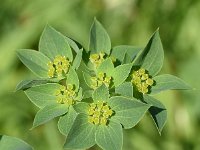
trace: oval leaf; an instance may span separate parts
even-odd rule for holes
[[[41,52],[47,56],[52,60],[58,55],[65,56],[72,62],[73,58],[72,52],[70,47],[67,41],[65,36],[64,36],[59,32],[54,29],[48,25],[47,25],[44,30],[41,36],[39,43],[39,51]]]
[[[151,90],[151,94],[155,94],[166,90],[187,90],[192,88],[182,80],[179,78],[175,76],[167,74],[162,74],[164,75],[160,75],[153,78],[153,80],[155,80],[156,85],[154,86],[152,86]]]
[[[49,83],[47,84],[41,85],[30,88],[25,91],[25,93],[27,96],[31,101],[33,103],[38,107],[41,108],[47,105],[56,103],[56,97],[55,93],[57,89],[58,90],[61,86],[61,85],[54,83]]]
[[[30,70],[38,76],[43,78],[47,78],[48,76],[48,65],[47,65],[50,60],[50,59],[40,52],[34,50],[22,49],[17,51],[17,54],[19,58],[26,67],[30,69]]]
[[[75,85],[75,90],[78,91],[79,87],[79,79],[77,74],[75,70],[71,67],[67,75],[67,77],[66,84],[70,84]]]
[[[97,145],[103,149],[104,150],[120,150],[122,149],[123,141],[123,137],[122,126],[118,123],[116,123],[112,121],[110,121],[108,125],[109,126],[102,125],[98,125],[96,133],[95,138]]]
[[[106,31],[100,23],[99,23],[95,18],[91,28],[90,33],[90,38],[89,49],[91,52],[92,53],[97,53],[104,52],[109,55],[110,54],[111,46],[111,42],[109,36]]]
[[[114,83],[115,87],[119,86],[121,84],[125,81],[129,74],[131,70],[132,66],[132,64],[123,64],[125,65],[120,65],[115,68],[112,74],[113,80],[114,78]]]
[[[97,69],[97,74],[100,73],[106,73],[106,75],[111,76],[114,69],[114,66],[111,59],[109,58],[108,58],[102,62]]]
[[[43,108],[37,112],[36,116],[35,116],[32,129],[47,122],[56,117],[60,116],[64,114],[68,111],[68,106],[65,104],[50,104],[52,105],[48,105]]]
[[[93,97],[94,102],[101,101],[108,101],[109,99],[109,95],[110,97],[109,92],[109,91],[107,87],[103,84],[95,90],[92,97]]]
[[[34,79],[32,80],[24,80],[19,83],[16,87],[15,91],[24,90],[25,90],[31,87],[39,85],[44,84],[48,82],[48,80],[38,79]]]
[[[148,70],[150,75],[153,76],[157,75],[161,69],[163,64],[164,57],[164,53],[163,48],[159,34],[159,30],[156,30],[154,34],[152,36],[144,50],[141,53],[136,59],[134,64],[137,65],[138,65],[147,70]]]
[[[76,118],[74,123],[67,137],[66,141],[64,145],[64,148],[79,149],[86,149],[93,146],[95,143],[95,136],[96,126],[88,122],[88,118],[87,115],[81,114],[79,114]]]
[[[2,137],[0,134],[0,150],[33,150],[33,148],[31,146],[20,139],[17,138],[4,135]]]
[[[70,105],[68,112],[68,113],[61,117],[60,118],[58,122],[58,128],[61,133],[66,136],[67,136],[77,116],[77,114],[73,107],[71,106]]]
[[[121,123],[124,127],[126,129],[128,129],[134,127],[142,118],[146,112],[150,107],[151,106],[144,103],[140,102],[135,99],[128,98],[120,96],[114,96],[116,97],[112,97],[108,102],[108,103],[112,110],[114,110],[115,114],[115,115],[111,117],[111,120]]]

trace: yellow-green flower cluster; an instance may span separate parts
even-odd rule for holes
[[[47,65],[48,65],[48,75],[50,78],[58,76],[56,77],[58,77],[62,76],[64,72],[66,74],[68,72],[70,64],[70,61],[65,56],[61,56],[59,55],[57,56],[56,56],[54,60],[52,61],[54,62],[50,61]]]
[[[100,86],[104,83],[108,88],[111,82],[112,77],[111,76],[107,76],[106,73],[104,73],[100,72],[96,77],[91,77],[92,85],[91,85],[93,89],[95,89]]]
[[[75,103],[76,92],[75,91],[74,85],[70,84],[66,85],[68,86],[61,86],[60,89],[57,90],[55,94],[57,97],[57,103],[64,104],[66,104],[71,105]]]
[[[141,68],[138,70],[133,72],[132,76],[132,80],[131,81],[137,88],[139,92],[144,93],[142,94],[148,93],[149,89],[153,84],[154,82],[152,78],[150,77],[149,76],[149,75],[145,69]]]
[[[90,58],[90,60],[94,65],[96,68],[104,61],[104,58],[103,58],[105,54],[106,53],[102,53],[102,52],[98,54],[91,54],[89,60]]]
[[[108,121],[108,119],[112,116],[113,112],[111,108],[104,102],[100,101],[96,102],[98,103],[94,103],[90,104],[90,106],[88,110],[88,122],[91,123],[95,124],[96,125],[107,125]]]

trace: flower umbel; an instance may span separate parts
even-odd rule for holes
[[[49,78],[58,77],[62,76],[63,73],[67,74],[66,73],[68,72],[70,65],[70,61],[64,56],[57,55],[53,61],[52,63],[51,61],[47,64],[49,68],[48,73]]]
[[[101,64],[104,60],[105,53],[102,53],[102,52],[98,54],[91,54],[89,60],[90,58],[90,60],[94,65],[96,68]]]
[[[90,104],[90,106],[88,110],[88,122],[91,123],[92,123],[96,125],[107,125],[108,121],[108,119],[112,116],[113,112],[113,111],[105,102],[99,101],[96,103],[94,103]]]
[[[101,72],[95,77],[91,77],[92,85],[91,85],[93,89],[95,89],[100,86],[104,83],[107,87],[109,87],[111,82],[112,78],[111,76],[107,76],[106,73]]]
[[[57,103],[64,104],[66,104],[71,105],[75,103],[75,101],[76,93],[74,89],[74,85],[70,84],[66,85],[68,86],[61,86],[60,89],[57,90],[55,94],[57,97]]]
[[[154,81],[150,76],[149,78],[149,75],[145,69],[141,68],[138,70],[133,72],[131,78],[132,76],[132,78],[131,82],[136,86],[139,92],[144,93],[142,94],[148,93],[149,89],[153,85]]]

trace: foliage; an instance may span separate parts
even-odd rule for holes
[[[0,149],[3,150],[33,150],[32,147],[23,141],[17,138],[4,135],[1,135],[0,138]]]
[[[158,30],[152,35],[149,41],[144,49],[137,48],[133,46],[129,46],[121,45],[111,48],[111,41],[106,31],[100,23],[95,19],[90,31],[89,47],[85,50],[82,46],[80,50],[74,41],[69,39],[48,25],[45,28],[41,36],[39,44],[39,51],[23,49],[17,51],[17,55],[27,68],[28,68],[40,78],[29,81],[25,80],[18,84],[16,90],[24,90],[29,99],[40,109],[35,117],[32,129],[49,121],[56,117],[60,117],[58,124],[59,131],[67,137],[63,148],[82,149],[89,148],[96,144],[101,148],[105,150],[118,150],[122,149],[123,139],[122,129],[129,129],[137,125],[147,111],[151,114],[153,120],[160,134],[165,124],[167,117],[167,111],[163,104],[159,101],[152,97],[152,95],[166,90],[174,89],[183,90],[191,88],[179,78],[171,75],[157,75],[161,69],[163,64],[164,54],[163,49]],[[120,52],[124,53],[122,57]]]

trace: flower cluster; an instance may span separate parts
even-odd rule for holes
[[[104,60],[105,53],[102,53],[102,52],[98,54],[91,54],[89,60],[90,58],[90,60],[94,65],[96,68],[101,64]]]
[[[53,62],[51,61],[47,63],[49,64],[47,64],[49,69],[48,70],[48,74],[49,78],[52,78],[57,76],[58,77],[62,76],[64,71],[65,75],[68,72],[70,64],[70,61],[65,56],[57,55],[53,61]]]
[[[55,94],[57,97],[57,103],[71,105],[75,103],[75,100],[74,100],[76,96],[76,93],[74,89],[74,85],[70,84],[66,85],[68,86],[61,86],[60,89],[57,90]]]
[[[138,91],[144,94],[147,93],[148,93],[149,89],[153,85],[154,81],[153,80],[149,75],[145,69],[141,68],[138,70],[133,72],[132,74],[132,78],[131,82],[136,86]]]
[[[92,84],[91,85],[93,89],[95,89],[103,84],[104,84],[108,87],[109,87],[111,82],[112,78],[111,76],[107,76],[106,73],[101,72],[95,77],[91,77]]]
[[[69,149],[88,149],[96,144],[104,150],[121,150],[123,141],[122,129],[129,129],[135,126],[142,118],[148,110],[151,115],[160,134],[165,124],[167,117],[166,109],[163,104],[148,94],[154,94],[165,90],[174,89],[189,89],[188,85],[178,78],[171,75],[157,75],[161,69],[164,55],[158,30],[153,34],[146,47],[142,50],[134,46],[120,45],[112,48],[110,39],[105,30],[99,22],[95,20],[91,28],[89,48],[87,50],[81,47],[74,41],[58,32],[50,26],[46,27],[40,39],[39,51],[29,50],[26,49],[18,51],[18,55],[21,61],[33,72],[40,78],[35,80],[22,81],[17,87],[18,90],[22,89],[33,103],[40,108],[34,119],[33,127],[39,126],[56,117],[60,117],[58,124],[59,131],[67,137],[64,148]],[[138,71],[133,69],[139,67]],[[50,43],[48,39],[52,39]]]
[[[108,119],[112,116],[113,112],[111,108],[110,110],[110,108],[105,102],[99,101],[96,103],[94,103],[90,104],[90,106],[88,110],[88,122],[92,123],[96,125],[107,125]]]

